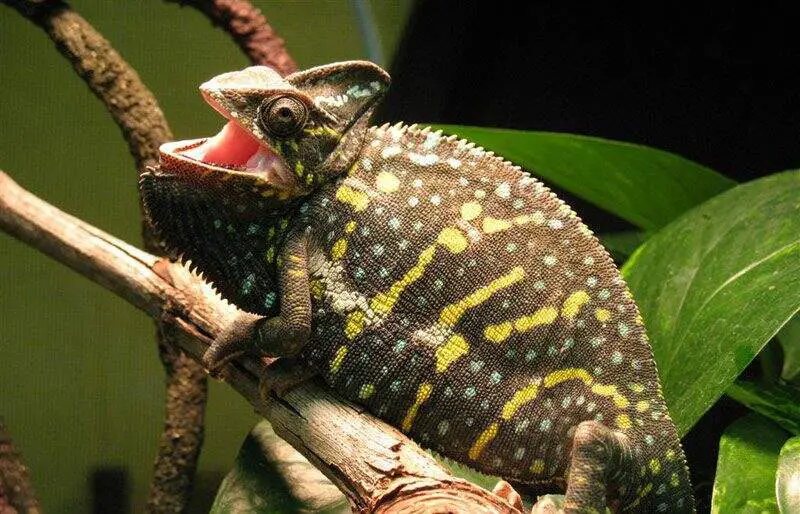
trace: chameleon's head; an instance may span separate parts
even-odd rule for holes
[[[352,164],[365,134],[370,113],[389,85],[389,76],[378,66],[366,61],[349,61],[314,68],[282,77],[270,67],[255,66],[217,76],[201,85],[200,89],[206,101],[229,121],[220,132],[212,138],[170,143],[161,146],[161,169],[167,172],[173,169],[227,181],[244,182],[264,198],[273,194],[282,200],[306,194],[317,186],[344,172]]]
[[[275,225],[284,226],[288,222],[281,213],[300,198],[349,169],[357,157],[366,135],[370,113],[388,86],[389,77],[381,68],[369,62],[354,61],[322,66],[283,77],[268,67],[257,66],[215,77],[200,87],[207,102],[228,120],[222,131],[210,138],[162,144],[160,165],[141,174],[140,188],[146,215],[159,234],[166,249],[188,260],[216,285],[220,293],[243,309],[259,313],[267,312],[273,304],[275,287],[266,256],[274,243]]]

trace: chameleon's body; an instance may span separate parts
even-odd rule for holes
[[[651,351],[638,311],[608,254],[569,208],[529,174],[470,143],[424,129],[399,125],[367,128],[367,117],[389,81],[382,71],[365,63],[343,63],[290,76],[284,81],[265,67],[221,76],[202,87],[211,104],[237,124],[231,140],[241,137],[242,128],[282,161],[253,175],[241,170],[252,148],[244,156],[198,151],[209,143],[179,143],[165,149],[161,169],[145,176],[141,185],[147,209],[168,244],[196,264],[226,297],[243,309],[269,318],[232,328],[214,348],[208,364],[218,363],[235,350],[255,343],[268,352],[299,354],[345,397],[362,404],[424,445],[480,471],[503,477],[539,492],[568,488],[566,510],[589,511],[604,503],[607,488],[611,506],[635,512],[692,512],[693,505],[683,453],[663,400]],[[285,119],[270,134],[269,99],[277,94],[301,98],[307,111],[292,135],[284,135]]]

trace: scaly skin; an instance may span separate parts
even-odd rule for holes
[[[272,355],[299,355],[345,397],[363,405],[422,444],[482,472],[500,476],[535,493],[566,489],[565,512],[598,512],[607,504],[615,510],[634,512],[693,512],[693,500],[684,456],[661,394],[657,373],[639,312],[608,254],[569,208],[529,174],[468,142],[425,129],[400,125],[367,128],[365,122],[389,80],[374,64],[351,62],[312,69],[281,80],[264,68],[224,75],[204,85],[204,93],[214,106],[282,160],[279,172],[266,178],[230,170],[247,159],[232,158],[223,166],[214,166],[214,143],[205,143],[206,156],[182,143],[165,148],[161,168],[143,177],[142,190],[147,211],[168,244],[204,272],[226,298],[258,316],[245,315],[216,341],[205,361],[213,368],[253,346]],[[263,117],[276,94],[299,99],[308,109],[288,136]]]

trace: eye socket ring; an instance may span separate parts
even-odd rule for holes
[[[308,109],[304,102],[294,97],[287,95],[265,100],[259,107],[257,113],[257,120],[260,127],[269,134],[275,137],[282,138],[290,137],[300,131],[303,127],[308,117]]]

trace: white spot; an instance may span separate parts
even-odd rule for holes
[[[551,219],[548,224],[549,228],[554,229],[559,229],[563,228],[563,223],[561,220],[555,219]]]
[[[555,265],[557,261],[556,257],[552,255],[547,255],[543,257],[543,262],[546,266],[551,267]]]
[[[430,166],[438,162],[438,156],[435,154],[420,154],[409,152],[408,156],[411,161],[416,164],[420,166]]]
[[[478,189],[474,191],[474,196],[479,199],[481,199],[485,197],[486,196],[486,192],[485,191],[481,189]]]
[[[497,186],[494,192],[498,197],[505,199],[510,197],[511,193],[511,187],[509,183],[503,182]]]
[[[384,149],[381,154],[382,158],[387,159],[398,155],[402,153],[402,148],[398,146],[389,146]]]
[[[447,160],[447,164],[449,164],[453,169],[457,169],[461,166],[462,162],[459,160],[454,158],[450,158]]]
[[[468,186],[469,184],[469,183],[468,179],[464,177],[460,177],[459,180],[459,184],[462,186]]]
[[[413,196],[411,196],[410,198],[409,196],[408,202],[409,206],[414,207],[415,207],[419,204],[419,200],[417,197]]]
[[[372,163],[370,159],[369,158],[365,158],[363,159],[362,160],[362,165],[365,170],[370,171],[372,170]]]
[[[430,202],[435,205],[439,205],[440,204],[442,200],[441,196],[437,195],[433,195],[430,199]]]

